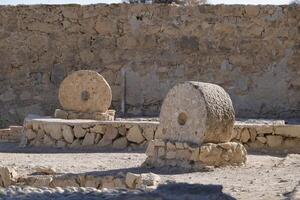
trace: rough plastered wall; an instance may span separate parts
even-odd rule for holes
[[[113,89],[113,108],[120,110],[122,96],[125,92],[126,114],[145,115],[157,115],[163,98],[169,89],[177,83],[186,80],[195,80],[216,83],[224,87],[230,93],[238,117],[300,118],[300,6],[216,6],[182,7],[167,5],[95,5],[81,6],[75,5],[53,6],[32,6],[0,7],[0,120],[3,127],[11,122],[21,122],[27,113],[31,113],[52,115],[55,108],[59,107],[57,96],[58,86],[65,76],[75,70],[82,69],[93,69],[103,74]]]

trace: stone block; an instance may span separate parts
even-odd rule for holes
[[[94,144],[95,138],[95,133],[87,133],[84,138],[82,142],[82,146],[90,146]]]
[[[63,127],[62,125],[62,130],[63,138],[64,138],[66,142],[71,143],[73,142],[74,138],[73,130],[70,126],[64,125]]]
[[[26,129],[25,132],[26,137],[28,140],[32,140],[36,137],[36,133],[31,129]]]
[[[75,125],[77,126],[74,126],[73,131],[74,129],[74,134],[76,138],[83,138],[86,134],[87,131],[80,126],[79,125]]]
[[[127,137],[121,137],[119,138],[118,138],[114,140],[112,146],[114,147],[112,148],[119,149],[125,149],[127,147],[128,143],[127,139],[125,138]]]
[[[244,128],[241,133],[241,138],[240,139],[242,143],[247,143],[250,138],[250,133],[248,129],[246,128]]]
[[[127,132],[127,130],[125,126],[122,126],[118,127],[118,133],[123,136],[125,136]]]
[[[57,124],[44,124],[44,129],[46,133],[50,134],[51,137],[56,140],[59,140],[63,138],[61,126]]]
[[[267,145],[270,147],[279,147],[281,146],[283,141],[283,137],[282,136],[268,135],[266,136],[267,140]]]
[[[255,138],[260,142],[264,144],[267,142],[267,138],[265,137],[260,137],[262,136]]]
[[[128,134],[126,136],[128,140],[129,141],[133,142],[138,143],[138,144],[143,142],[145,139],[142,134],[142,133],[141,129],[137,126],[133,126],[133,127],[129,129]]]
[[[154,139],[154,128],[152,127],[146,127],[143,132],[143,135],[146,139],[147,140],[149,141]]]
[[[102,178],[101,182],[102,184],[101,183],[102,188],[112,189],[115,188],[114,181],[114,177],[110,176],[106,176]]]
[[[147,147],[145,153],[147,156],[154,156],[155,154],[155,148],[154,141],[153,140],[149,142]]]
[[[56,109],[54,115],[55,118],[68,119],[68,112],[65,111],[60,109]]]
[[[107,126],[109,127],[106,127],[105,133],[103,137],[107,139],[112,140],[116,138],[118,134],[118,129],[112,126]]]
[[[94,127],[90,128],[90,132],[93,132],[103,134],[105,133],[105,127],[102,125],[95,125]]]
[[[135,189],[137,184],[137,179],[138,181],[139,175],[137,174],[133,174],[135,173],[128,172],[126,175],[125,182],[128,188],[133,189]]]
[[[275,131],[274,134],[279,135],[285,137],[291,137],[300,138],[300,125],[287,125],[283,126],[279,126],[275,127]]]
[[[54,147],[55,145],[55,140],[54,140],[49,136],[45,134],[44,137],[43,143],[45,146]]]
[[[12,168],[8,167],[0,167],[0,186],[4,187],[8,187],[9,186],[15,182],[17,177],[18,176],[16,171]]]

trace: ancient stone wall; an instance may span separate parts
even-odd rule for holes
[[[26,114],[31,113],[53,115],[54,110],[59,107],[57,96],[59,84],[67,74],[79,69],[90,69],[98,71],[108,80],[113,92],[113,108],[120,112],[123,98],[127,114],[144,115],[158,115],[161,103],[168,90],[180,81],[193,80],[219,84],[230,94],[238,117],[255,117],[286,118],[300,117],[300,6],[216,6],[182,7],[167,5],[121,5],[98,5],[80,6],[76,5],[54,6],[34,6],[0,7],[0,126],[4,127],[13,122],[21,122]]]

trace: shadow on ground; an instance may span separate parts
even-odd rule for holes
[[[29,193],[25,193],[21,191],[13,194],[9,192],[3,193],[0,199],[6,200],[11,199],[38,200],[42,199],[49,200],[47,199],[66,200],[88,199],[91,200],[101,199],[112,200],[141,200],[139,199],[146,200],[201,200],[234,200],[235,198],[227,194],[223,193],[223,189],[222,185],[208,185],[198,184],[176,183],[170,183],[168,184],[161,185],[155,190],[150,192],[142,191],[143,190],[128,191],[123,189],[102,191],[97,190],[75,191],[69,190],[49,192],[33,191]]]
[[[121,150],[104,147],[100,148],[101,147],[92,147],[72,148],[61,148],[41,147],[20,147],[18,143],[17,143],[0,142],[0,153],[28,153],[37,154],[41,153],[45,154],[62,153],[75,153],[79,154],[80,153],[144,153],[145,149],[139,148],[131,149],[133,150],[123,149]]]

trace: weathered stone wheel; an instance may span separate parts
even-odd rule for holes
[[[188,142],[198,144],[209,142],[215,143],[222,142],[228,142],[231,136],[235,118],[234,110],[231,99],[224,89],[217,85],[208,83],[188,81],[177,85],[169,91],[162,104],[160,116],[160,121],[163,131],[163,139],[181,142]]]
[[[66,110],[81,112],[103,112],[107,111],[111,104],[112,98],[112,94],[111,89],[109,85],[102,75],[94,71],[86,70],[77,71],[66,77],[60,85],[59,90],[59,100],[62,107]]]

